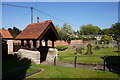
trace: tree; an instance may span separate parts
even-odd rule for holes
[[[114,34],[115,39],[117,39],[117,35],[120,35],[120,23],[115,23],[114,25],[113,23],[110,29],[110,33],[113,34]]]
[[[92,24],[88,24],[86,25],[82,25],[80,28],[80,34],[86,34],[84,35],[94,34],[98,34],[98,33],[100,30],[100,28],[96,26],[93,26]]]
[[[110,34],[110,28],[105,28],[107,29],[103,29],[99,32],[101,33],[99,34],[106,35]]]
[[[21,33],[22,31],[15,27],[12,28],[14,29],[8,28],[9,33],[10,32],[14,39],[15,39],[18,34],[19,36],[20,31]]]
[[[59,33],[60,29],[60,28],[56,26],[57,27],[55,27],[58,33]]]
[[[59,34],[61,36],[62,40],[67,41],[71,41],[74,36],[73,31],[70,25],[68,25],[65,23],[64,22],[63,26],[62,26],[60,31]]]

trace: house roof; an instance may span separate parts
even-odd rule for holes
[[[90,37],[103,37],[105,35],[82,35],[85,37],[89,36]]]
[[[52,27],[52,29],[55,35],[53,35],[57,37],[57,40],[61,38],[60,37],[57,32],[51,20],[46,20],[48,21],[41,22],[30,24],[15,38],[20,40],[21,39],[39,39],[37,38],[41,39],[43,37],[40,37],[44,35],[44,32],[45,34],[49,27]]]
[[[13,38],[8,30],[6,30],[0,29],[0,32],[2,37],[0,38],[5,39],[13,39]]]

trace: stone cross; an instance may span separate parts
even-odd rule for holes
[[[87,45],[87,50],[86,55],[92,55],[93,54],[92,49],[91,51],[92,45],[90,44]]]
[[[76,54],[82,54],[82,46],[78,45],[77,44],[76,50]]]

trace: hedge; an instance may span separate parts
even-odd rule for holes
[[[57,46],[55,47],[58,51],[62,51],[68,48],[68,46]]]

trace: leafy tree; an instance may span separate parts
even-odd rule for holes
[[[11,34],[13,37],[14,40],[18,34],[19,36],[20,31],[21,33],[22,31],[15,27],[12,28],[14,29],[8,28],[8,30]]]
[[[86,25],[82,25],[80,28],[80,34],[86,34],[84,35],[94,34],[98,34],[98,33],[100,30],[100,28],[96,26],[93,26],[92,24],[88,24]]]
[[[117,39],[117,35],[120,35],[120,23],[115,23],[114,25],[113,23],[110,29],[110,33],[113,34],[114,34],[115,39]]]
[[[106,29],[99,30],[101,31],[99,33],[103,35],[106,35],[110,34],[110,28],[106,28]]]
[[[70,25],[68,25],[65,23],[64,22],[63,26],[62,26],[60,31],[59,34],[61,36],[62,40],[67,41],[71,41],[74,36],[73,31]]]
[[[113,37],[111,36],[105,36],[101,38],[101,41],[105,42],[106,41],[108,43],[110,43],[108,42],[113,40]]]
[[[59,33],[60,29],[60,28],[56,26],[57,27],[55,27],[58,33]]]

